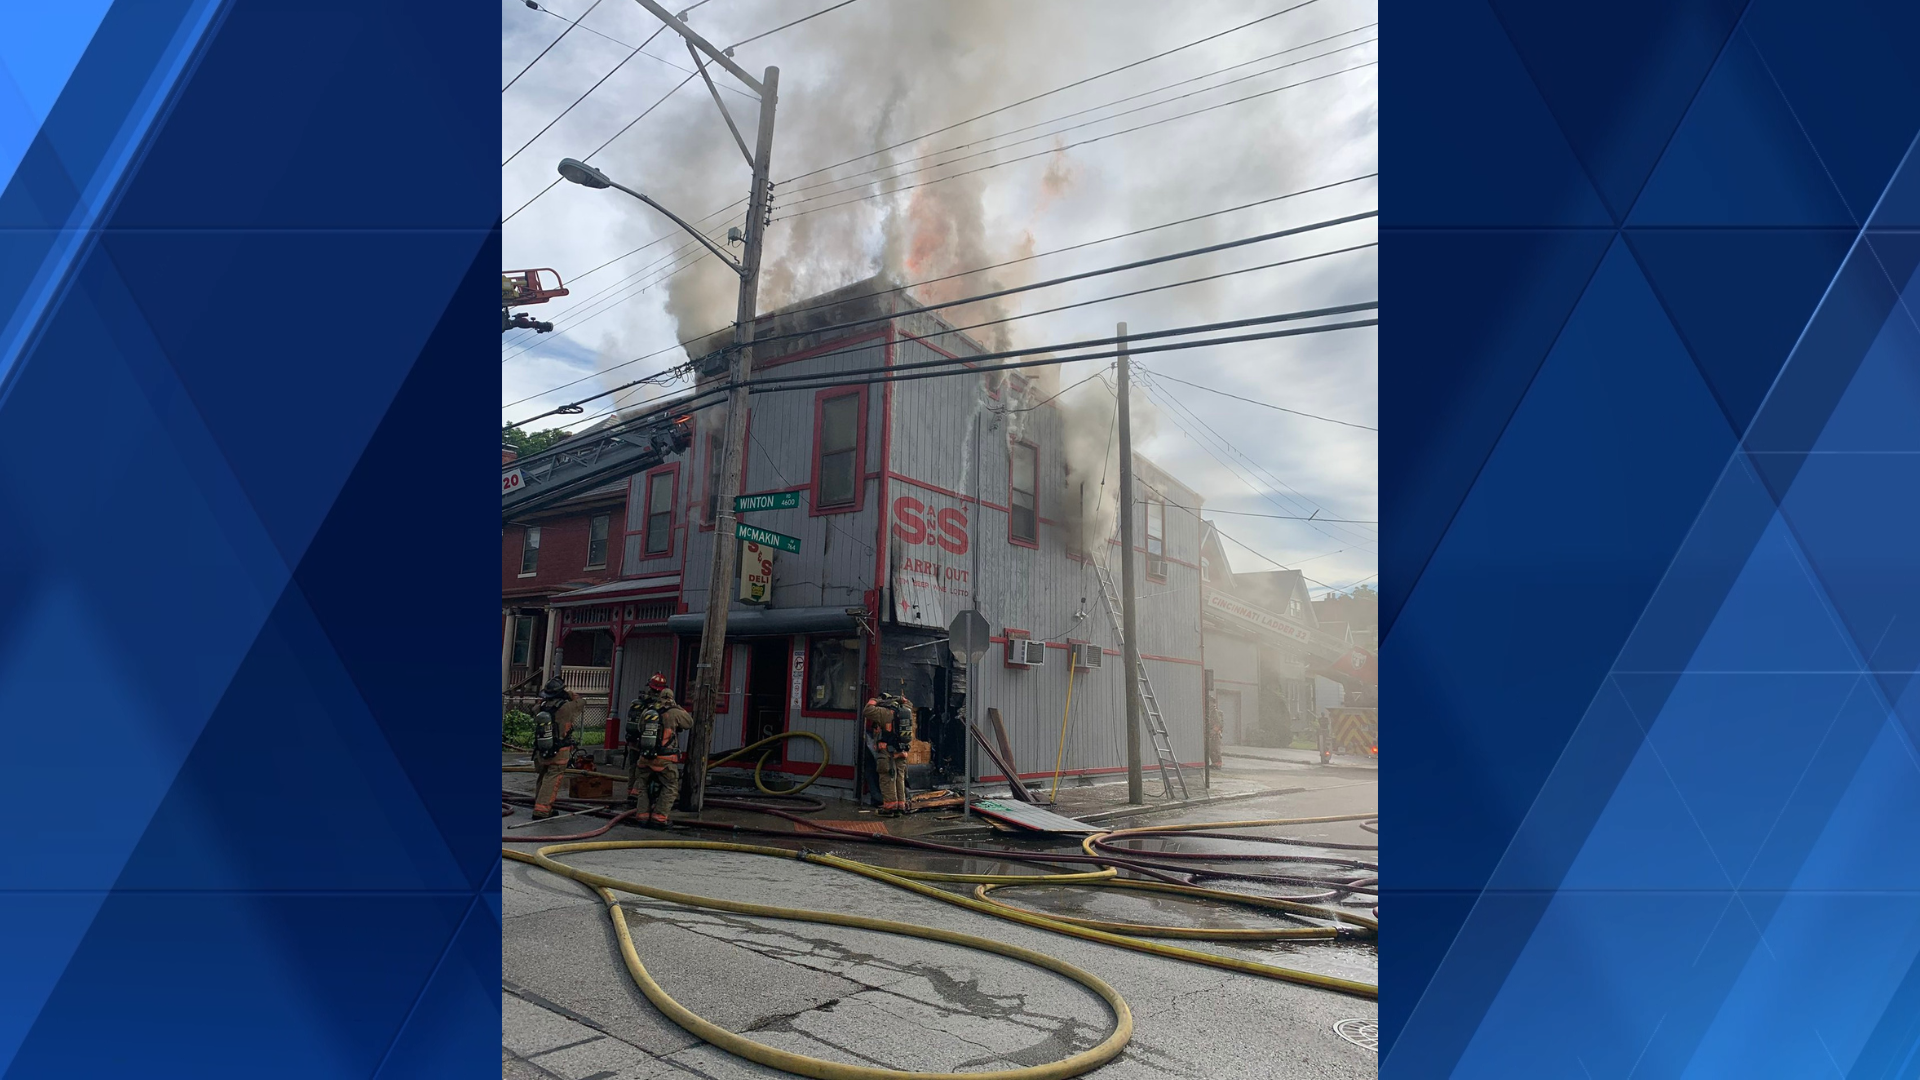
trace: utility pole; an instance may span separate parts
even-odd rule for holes
[[[1127,681],[1125,745],[1126,749],[1128,802],[1133,805],[1144,804],[1140,742],[1142,707],[1139,682],[1140,660],[1137,644],[1136,587],[1133,516],[1135,497],[1133,459],[1130,432],[1130,385],[1126,338],[1127,323],[1117,323],[1117,429],[1120,455],[1118,512],[1122,563],[1123,661]]]
[[[698,53],[702,53],[756,91],[760,101],[757,140],[749,160],[752,176],[743,252],[738,267],[740,283],[728,378],[731,384],[723,443],[704,623],[692,697],[694,721],[687,752],[686,797],[695,813],[704,809],[705,762],[709,754],[727,624],[740,541],[736,538],[734,501],[742,489],[748,399],[747,381],[751,374],[758,277],[765,229],[769,223],[770,167],[779,71],[769,66],[757,84],[725,51],[714,47],[653,0],[637,2],[685,38],[696,63],[742,152],[747,150]]]

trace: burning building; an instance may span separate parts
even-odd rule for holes
[[[969,691],[1004,718],[1017,770],[1027,776],[1124,772],[1126,677],[1096,569],[1104,561],[1120,581],[1116,513],[1123,501],[1133,512],[1141,655],[1178,758],[1197,767],[1202,757],[1203,677],[1200,495],[1137,455],[1133,497],[1121,500],[1112,397],[1092,382],[1085,397],[1049,401],[1058,379],[1052,367],[873,382],[871,371],[981,355],[984,348],[936,314],[909,311],[918,301],[883,276],[768,313],[756,323],[754,378],[808,376],[803,388],[754,394],[750,410],[742,492],[793,506],[742,513],[741,522],[798,540],[797,553],[746,545],[739,581],[707,581],[725,406],[701,409],[688,454],[630,480],[620,580],[557,598],[569,630],[611,633],[618,700],[630,700],[657,669],[688,689],[709,598],[732,604],[713,746],[719,752],[783,731],[812,731],[830,747],[829,779],[850,780],[858,746],[858,709],[877,691],[903,692],[920,707],[935,777],[957,784],[967,761],[960,710]],[[975,604],[992,628],[992,651],[971,673],[943,645],[950,620]],[[787,739],[785,769],[810,773],[819,760],[815,743]],[[702,383],[723,381],[722,337],[689,350],[709,357]],[[981,754],[975,776],[991,783],[1000,772]],[[1152,770],[1153,748],[1143,736],[1143,758]]]

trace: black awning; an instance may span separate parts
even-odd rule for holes
[[[820,607],[814,608],[761,609],[728,612],[727,637],[778,636],[857,630],[856,620],[844,608]],[[704,630],[705,613],[689,613],[671,616],[667,621],[667,629],[675,634],[697,636]]]

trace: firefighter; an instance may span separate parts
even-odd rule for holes
[[[654,826],[665,827],[669,824],[669,815],[679,795],[680,773],[677,741],[679,732],[691,726],[691,718],[677,703],[664,675],[656,674],[650,678],[648,695],[630,704],[626,734],[631,762],[628,798],[638,811],[636,818],[643,816]]]
[[[576,745],[575,729],[582,706],[579,694],[566,689],[563,677],[555,675],[544,687],[537,706],[534,721],[534,758],[536,766],[536,788],[533,818],[537,820],[554,816],[553,803],[557,797],[561,778],[565,773],[571,757],[568,751]]]
[[[905,813],[910,811],[906,793],[907,760],[913,729],[914,711],[910,702],[901,696],[884,694],[869,700],[863,713],[866,740],[873,753],[879,782],[883,813]]]

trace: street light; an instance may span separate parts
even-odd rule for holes
[[[612,182],[603,172],[577,159],[565,158],[560,161],[558,168],[560,175],[571,182],[591,188],[602,189],[612,186]]]
[[[604,172],[577,159],[565,158],[558,163],[559,174],[568,181],[593,189],[613,188],[630,195],[661,213],[690,234],[737,274],[743,277],[749,276],[746,268],[696,228],[645,194],[613,181]]]

